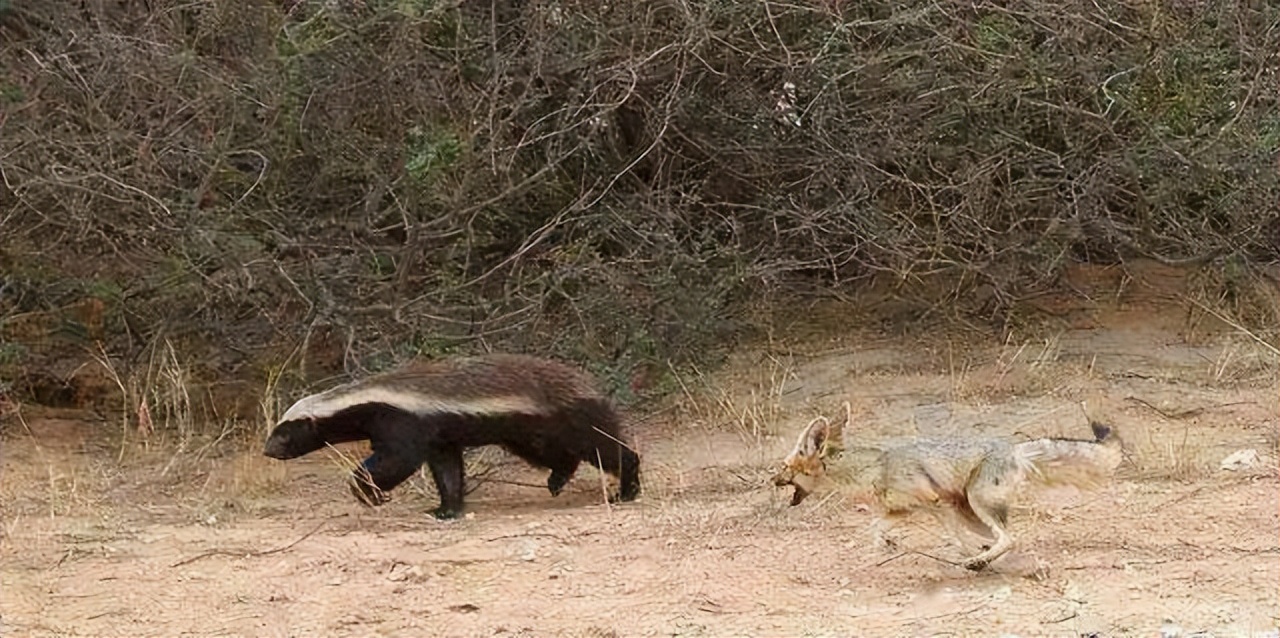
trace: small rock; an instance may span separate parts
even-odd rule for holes
[[[397,582],[409,580],[421,580],[423,575],[422,569],[416,565],[408,565],[404,563],[395,563],[387,575],[387,579],[393,582]]]
[[[527,562],[535,560],[537,556],[537,551],[539,548],[539,543],[531,541],[525,541],[522,551],[520,551],[518,556],[519,560]]]
[[[1250,448],[1236,451],[1224,458],[1220,464],[1220,469],[1227,471],[1238,471],[1251,468],[1257,465],[1259,461],[1259,457],[1258,452],[1254,449]]]

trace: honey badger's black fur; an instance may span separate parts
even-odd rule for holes
[[[610,401],[597,391],[587,374],[559,362],[521,355],[490,355],[429,362],[415,362],[396,370],[301,399],[291,407],[270,434],[264,452],[269,458],[293,459],[332,444],[370,439],[373,451],[352,474],[351,491],[367,506],[385,503],[384,493],[396,487],[427,463],[442,501],[433,514],[439,518],[454,518],[463,511],[463,449],[496,443],[531,464],[552,470],[546,485],[553,496],[559,494],[583,460],[619,478],[620,488],[615,499],[629,501],[639,496],[639,458],[620,433],[618,417]]]

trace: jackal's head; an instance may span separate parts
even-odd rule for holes
[[[792,506],[798,505],[812,492],[826,472],[826,459],[838,456],[843,449],[843,430],[848,421],[834,426],[828,419],[820,416],[809,423],[801,434],[794,448],[785,458],[781,470],[773,476],[772,481],[775,486],[793,486],[795,490],[791,502]],[[845,403],[847,417],[849,414],[849,404]]]

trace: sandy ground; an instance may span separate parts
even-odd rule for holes
[[[809,322],[787,339],[744,350],[717,376],[684,379],[689,394],[676,409],[649,417],[634,433],[644,458],[645,493],[639,502],[610,507],[601,502],[600,475],[586,467],[559,499],[539,488],[487,481],[469,496],[467,520],[439,523],[424,513],[435,501],[421,476],[380,509],[363,509],[345,492],[342,466],[323,454],[286,464],[267,460],[243,446],[131,447],[123,453],[109,435],[119,427],[27,410],[3,440],[0,632],[6,636],[550,636],[1001,636],[1156,636],[1167,621],[1215,636],[1275,636],[1280,622],[1280,489],[1276,457],[1280,412],[1276,355],[1232,330],[1187,329],[1186,315],[1132,304],[1083,314],[1042,335],[987,344],[971,336],[907,340]],[[1080,400],[1121,431],[1131,456],[1114,483],[1096,492],[1031,493],[1011,516],[1018,547],[979,575],[932,558],[958,559],[965,552],[922,517],[899,529],[904,541],[895,551],[871,545],[863,448],[895,436],[948,433],[1085,435]],[[767,479],[805,422],[821,412],[835,417],[845,399],[855,406],[850,479],[793,508]],[[499,475],[506,480],[541,485],[544,473],[504,460]],[[1220,470],[1221,459],[1248,448],[1260,455],[1252,468]]]

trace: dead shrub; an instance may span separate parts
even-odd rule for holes
[[[2,176],[0,318],[56,309],[89,297],[102,302],[93,326],[24,345],[22,366],[85,351],[90,332],[115,354],[137,353],[164,338],[219,372],[259,368],[322,333],[334,336],[340,353],[324,362],[303,349],[297,374],[308,377],[383,367],[407,355],[493,348],[540,350],[594,363],[617,389],[645,392],[634,371],[704,357],[743,328],[728,319],[761,292],[806,281],[839,286],[872,272],[892,273],[907,286],[931,273],[953,272],[958,283],[939,300],[962,312],[997,317],[1026,295],[1055,286],[1065,263],[1134,257],[1236,270],[1280,257],[1276,148],[1280,141],[1280,71],[1267,60],[1280,48],[1280,8],[1267,3],[969,2],[760,3],[665,0],[650,3],[518,2],[159,0],[147,3],[6,3],[0,10]]]

